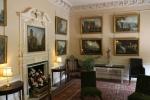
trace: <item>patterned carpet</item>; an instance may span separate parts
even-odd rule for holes
[[[135,91],[135,85],[137,84],[133,83],[132,82],[129,86],[128,82],[125,82],[122,84],[114,82],[98,81],[97,82],[97,88],[101,90],[102,92],[102,96],[103,100],[127,100],[128,95],[129,95],[133,92]],[[74,79],[76,80],[72,80],[62,91],[60,91],[57,95],[53,96],[53,100],[81,100],[80,97],[80,80],[78,79]],[[99,100],[99,98],[87,97],[85,97],[85,100]]]

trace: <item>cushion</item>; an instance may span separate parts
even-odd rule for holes
[[[135,92],[134,93],[129,96],[128,95],[128,100],[150,100],[150,95],[142,94],[144,93]]]

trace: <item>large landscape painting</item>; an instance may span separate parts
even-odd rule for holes
[[[55,27],[56,25],[55,30],[56,34],[60,34],[65,35],[67,34],[67,20],[64,19],[56,16],[55,19]]]
[[[34,52],[41,51],[45,51],[45,28],[36,27],[32,26],[27,26],[27,38],[28,42],[27,40],[28,46],[28,52]]]
[[[120,33],[123,32],[139,32],[140,21],[139,23],[140,19],[139,21],[139,14],[128,14],[126,15],[118,15],[114,16],[114,32],[117,32],[115,33],[120,32]]]
[[[6,23],[6,0],[0,0],[0,25],[4,25],[5,27]]]
[[[86,39],[85,38],[81,40],[81,54],[84,55],[102,55],[102,40],[97,38],[94,38]]]
[[[67,41],[65,40],[56,40],[56,54],[57,56],[64,55],[67,53]]]
[[[114,39],[114,47],[115,55],[117,55],[122,56],[120,55],[124,56],[122,55],[127,56],[133,56],[131,55],[136,56],[140,55],[139,54],[139,39],[137,38],[132,38],[134,39],[130,38],[118,38]]]
[[[7,36],[0,35],[0,64],[6,63],[7,61]]]
[[[99,17],[89,17],[81,18],[81,33],[86,33],[84,34],[89,33],[102,33],[102,23],[103,25],[102,21],[102,17],[98,16]]]

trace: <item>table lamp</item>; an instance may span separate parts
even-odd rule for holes
[[[61,57],[57,57],[57,63],[61,63],[62,62],[62,58]]]
[[[62,62],[62,58],[61,57],[57,57],[57,62],[59,67],[60,67]]]
[[[6,77],[7,79],[7,84],[5,84],[9,87],[10,86],[8,78],[12,76],[12,68],[10,67],[4,67],[3,70],[3,77]]]

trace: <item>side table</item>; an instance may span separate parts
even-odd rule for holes
[[[51,69],[52,75],[52,87],[54,85],[53,80],[54,76],[53,78],[53,73],[55,72],[59,72],[60,73],[59,78],[60,76],[60,86],[61,84],[62,72],[67,70],[64,68],[54,68],[56,69]],[[66,74],[65,76],[65,82],[66,80]]]
[[[6,100],[8,100],[8,95],[11,94],[18,92],[19,92],[19,96],[20,100],[21,100],[21,89],[22,91],[22,100],[24,100],[24,91],[23,82],[21,81],[17,81],[9,84],[11,85],[9,87],[5,85],[1,87],[0,88],[0,96],[5,95],[6,95]]]

